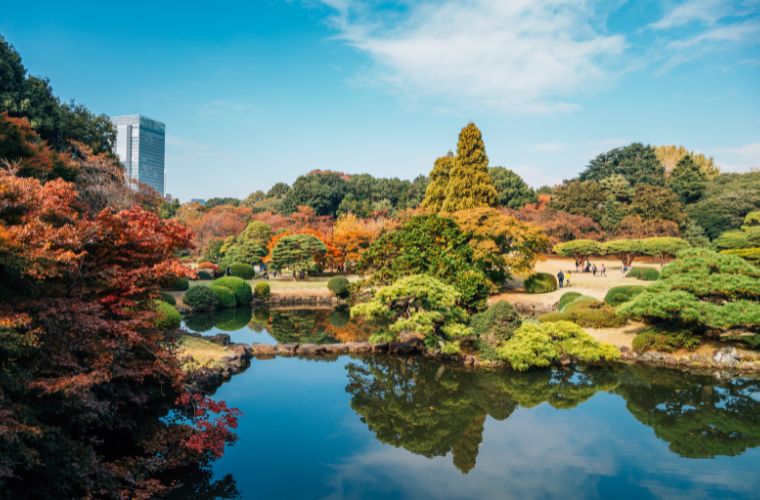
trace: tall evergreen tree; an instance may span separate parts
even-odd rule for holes
[[[443,211],[451,212],[467,209],[495,205],[497,198],[497,192],[488,171],[488,159],[480,130],[474,123],[470,122],[460,131],[457,149],[457,156],[455,164],[451,170],[446,191],[446,198],[443,205]]]
[[[707,185],[707,178],[704,172],[688,153],[678,162],[672,173],[670,180],[670,187],[680,197],[682,202],[686,204],[695,202],[702,198]]]
[[[450,150],[446,156],[440,157],[436,160],[433,168],[430,173],[430,181],[425,192],[425,196],[422,202],[422,206],[436,213],[441,211],[446,197],[446,191],[449,181],[451,171],[455,163],[455,157]]]

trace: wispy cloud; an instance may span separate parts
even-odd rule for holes
[[[622,36],[607,34],[599,21],[604,4],[594,1],[569,2],[565,0],[494,0],[399,2],[400,8],[376,8],[375,3],[356,0],[322,0],[332,11],[331,23],[341,39],[368,55],[374,63],[371,77],[415,98],[431,96],[444,97],[463,106],[474,104],[519,113],[541,113],[576,109],[577,103],[569,97],[606,84],[614,77],[612,58],[621,54],[626,46]]]

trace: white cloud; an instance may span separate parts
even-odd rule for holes
[[[543,0],[429,0],[421,2],[402,2],[399,9],[381,9],[371,2],[356,0],[322,0],[334,12],[330,20],[341,39],[369,56],[375,65],[369,76],[415,98],[444,97],[463,106],[475,105],[518,113],[541,113],[576,109],[578,105],[567,97],[605,85],[615,76],[611,68],[612,58],[623,53],[625,42],[623,36],[607,34],[603,29],[604,3],[595,1]]]
[[[760,169],[760,142],[756,142],[732,148],[720,148],[709,150],[708,153],[713,156],[722,171],[727,172],[743,172]]]
[[[736,2],[729,0],[688,0],[666,12],[661,19],[649,26],[653,29],[662,30],[682,26],[694,22],[699,22],[709,24],[722,17]]]

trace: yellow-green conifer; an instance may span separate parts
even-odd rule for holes
[[[481,133],[475,124],[471,122],[461,130],[458,141],[456,162],[450,171],[448,184],[446,190],[446,197],[443,204],[442,210],[448,212],[494,205],[497,198],[497,193],[488,171],[488,159]]]

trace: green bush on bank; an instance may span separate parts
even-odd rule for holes
[[[692,350],[699,346],[701,342],[700,338],[696,336],[689,330],[667,330],[655,328],[650,328],[638,334],[634,339],[632,344],[633,350],[637,352],[654,351],[670,353],[678,349],[682,349]]]
[[[254,268],[250,264],[242,263],[237,262],[230,265],[229,270],[230,276],[237,277],[246,280],[250,280],[255,276],[255,272]]]
[[[626,277],[638,279],[644,281],[655,281],[660,278],[660,273],[657,269],[645,267],[633,267],[626,275]]]
[[[646,287],[638,285],[630,285],[628,286],[619,286],[610,288],[605,296],[604,301],[612,306],[616,306],[626,302],[644,291]]]
[[[510,303],[506,301],[499,301],[492,305],[484,311],[476,314],[471,317],[470,324],[475,335],[482,341],[490,345],[494,346],[509,339],[520,326],[523,323],[521,317]]]
[[[561,321],[571,321],[582,327],[595,328],[608,328],[621,326],[625,323],[625,319],[617,315],[614,308],[608,304],[599,301],[591,297],[582,296],[577,298],[572,302],[564,307],[563,311],[547,313],[539,317],[538,321],[542,323]]]
[[[512,337],[496,350],[499,358],[508,362],[514,370],[523,371],[533,368],[547,367],[564,359],[574,362],[593,364],[612,361],[619,358],[620,354],[617,348],[611,345],[598,343],[578,325],[567,321],[559,321],[547,323],[525,323],[517,329]]]
[[[526,279],[524,284],[526,293],[548,293],[557,290],[558,285],[556,279],[553,275],[546,273],[539,272],[533,274]]]
[[[185,294],[183,300],[195,312],[202,312],[213,311],[218,307],[219,303],[216,293],[209,286],[199,285],[190,288]]]
[[[258,302],[264,302],[268,301],[271,296],[271,292],[270,285],[265,282],[259,282],[254,285],[253,296],[254,300]]]
[[[175,307],[163,301],[157,300],[154,304],[155,310],[157,314],[155,321],[156,326],[160,329],[168,331],[175,330],[180,327],[181,321],[181,316]]]
[[[175,277],[167,282],[164,288],[171,291],[187,291],[189,288],[189,282],[188,278],[184,277]]]
[[[576,299],[582,296],[582,294],[578,292],[565,292],[560,298],[558,304],[558,310],[563,310],[566,305],[567,305]]]
[[[165,292],[161,292],[158,299],[159,300],[173,306],[177,305],[176,304],[176,299],[170,294]]]
[[[218,303],[218,307],[226,309],[229,308],[235,308],[237,304],[235,295],[232,290],[226,287],[215,285],[210,286],[210,288],[215,294],[217,298]]]
[[[350,282],[345,277],[341,276],[335,276],[329,279],[327,284],[327,288],[339,299],[347,299],[350,294]]]
[[[197,279],[200,280],[212,280],[213,278],[213,274],[209,271],[204,270],[200,270],[198,271],[197,272]]]
[[[250,306],[253,299],[253,293],[250,284],[242,278],[234,276],[226,276],[215,280],[210,284],[213,286],[221,286],[229,289],[234,293],[236,300],[236,304],[239,306]]]

